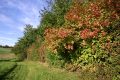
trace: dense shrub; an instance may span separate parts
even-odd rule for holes
[[[120,36],[119,37],[120,28],[119,30],[120,20],[119,22],[120,19],[118,6],[120,6],[118,3],[119,3],[119,1],[117,2],[113,0],[108,0],[110,1],[105,0],[97,1],[99,0],[93,1],[95,0],[87,1],[82,1],[78,2],[78,0],[74,0],[73,3],[73,4],[69,10],[64,17],[65,19],[65,23],[63,27],[57,28],[47,28],[45,31],[45,41],[48,46],[46,48],[52,52],[51,55],[55,55],[59,57],[63,60],[68,64],[79,66],[83,69],[89,70],[90,67],[87,67],[94,64],[92,63],[96,63],[99,65],[104,65],[103,70],[103,74],[113,78],[118,79],[118,78],[119,72],[115,66],[119,66],[119,50]],[[106,74],[110,71],[106,68],[110,69],[114,68],[114,71],[109,74]],[[111,62],[115,60],[113,59],[117,59],[118,61],[118,63],[117,63],[113,65],[114,62]],[[52,58],[54,62],[60,59]],[[102,74],[98,71],[97,70],[95,71],[99,73],[97,74]],[[99,68],[99,66],[96,66],[96,68]],[[93,69],[95,68],[93,67],[92,67]],[[112,75],[114,76],[109,76]]]
[[[65,62],[61,57],[56,54],[52,53],[51,51],[47,51],[46,57],[47,55],[46,60],[49,64],[50,68],[52,66],[59,68],[63,68],[65,64]]]
[[[37,37],[36,41],[30,46],[29,47],[27,50],[27,59],[29,60],[38,61],[45,62],[45,46],[43,42],[41,45],[41,41],[39,37]]]

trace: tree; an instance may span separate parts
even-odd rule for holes
[[[35,41],[37,34],[35,27],[34,29],[32,25],[26,25],[25,31],[24,32],[24,36],[17,41],[19,42],[17,42],[12,50],[14,53],[18,55],[21,60],[25,59],[27,56],[27,52],[26,51],[29,46],[34,42],[35,42]]]

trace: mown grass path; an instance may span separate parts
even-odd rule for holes
[[[7,77],[8,78],[4,80],[79,80],[77,74],[65,71],[60,69],[52,68],[51,68],[46,65],[39,62],[27,61],[23,61],[25,62],[18,62],[18,67],[10,73]],[[11,79],[10,76],[13,76]]]
[[[26,76],[26,80],[78,80],[78,79],[77,75],[76,75],[72,73],[68,72],[58,69],[54,68],[50,68],[45,65],[38,62],[26,62],[22,63],[25,64],[27,66],[28,70],[28,75]]]

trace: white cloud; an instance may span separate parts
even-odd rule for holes
[[[13,42],[6,40],[0,40],[0,45],[5,45],[14,46],[15,44],[15,42]]]
[[[21,18],[21,21],[25,24],[27,24],[31,23],[31,19],[27,17],[23,18]]]
[[[18,28],[22,33],[24,30],[25,26],[19,26]]]
[[[23,13],[23,16],[19,18],[19,21],[23,23],[23,26],[26,24],[29,24],[34,25],[32,26],[36,28],[40,21],[38,20],[40,20],[39,17],[39,10],[37,6],[32,4],[33,3],[27,3],[27,4],[24,2],[16,0],[12,0],[14,1],[8,1],[8,5],[11,5],[9,6],[19,9],[17,10],[21,10],[19,11]],[[21,32],[22,31],[24,30],[24,27],[21,26],[18,28]],[[15,3],[16,3],[16,4],[15,5]]]
[[[2,37],[0,37],[0,44],[3,45],[7,45],[14,46],[14,45],[17,40],[12,38]]]
[[[10,38],[4,37],[0,37],[0,40],[13,40]]]
[[[24,24],[30,24],[34,26],[32,27],[37,27],[37,26],[39,23],[39,19],[37,18],[35,18],[31,16],[32,17],[28,17],[22,18],[19,20]]]

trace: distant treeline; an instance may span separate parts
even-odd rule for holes
[[[0,47],[5,48],[14,48],[12,46],[6,45],[0,45]]]

